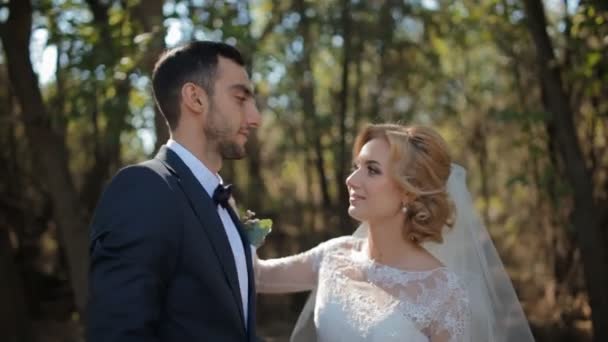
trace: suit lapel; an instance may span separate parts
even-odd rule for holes
[[[241,319],[244,323],[244,318],[237,272],[231,247],[230,246],[227,235],[217,211],[215,203],[195,177],[185,163],[181,160],[177,154],[165,146],[162,146],[157,155],[156,159],[160,160],[168,169],[178,177],[181,189],[185,193],[190,205],[194,211],[210,240],[212,248],[220,264],[237,305]]]
[[[246,258],[248,277],[248,318],[247,326],[249,335],[253,342],[255,339],[255,316],[256,312],[255,308],[256,302],[256,293],[254,273],[252,262],[251,246],[245,232],[245,228],[238,216],[234,211],[231,206],[228,206],[228,211],[232,220],[237,228],[237,229],[242,240]]]

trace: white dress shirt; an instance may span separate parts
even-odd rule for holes
[[[217,205],[217,211],[224,228],[234,257],[238,278],[245,322],[245,327],[247,327],[248,310],[248,274],[244,247],[238,231],[227,210],[220,205]],[[175,152],[191,171],[212,199],[214,192],[218,185],[223,182],[219,174],[214,174],[198,159],[189,151],[173,139],[169,139],[166,144],[168,148]]]

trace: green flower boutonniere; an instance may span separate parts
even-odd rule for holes
[[[250,243],[252,245],[258,248],[263,245],[266,237],[272,230],[272,226],[273,222],[271,219],[261,219],[255,218],[255,212],[247,210],[243,218],[243,223],[245,228],[245,232]]]

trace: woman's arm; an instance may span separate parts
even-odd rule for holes
[[[317,284],[318,274],[323,257],[327,252],[351,237],[340,237],[324,242],[313,248],[305,252],[287,257],[263,260],[258,259],[254,252],[254,266],[257,292],[262,293],[288,293],[306,291],[312,290]]]

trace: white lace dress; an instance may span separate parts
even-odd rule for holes
[[[317,289],[315,298],[314,319],[317,340],[322,342],[349,341],[375,341],[442,342],[463,341],[470,317],[466,293],[456,275],[444,267],[423,271],[406,271],[379,264],[370,259],[363,248],[365,239],[350,237],[342,237],[325,242],[306,252],[285,258],[256,261],[256,281],[259,292],[280,293]]]

